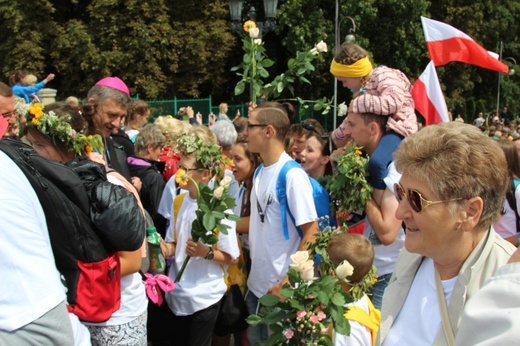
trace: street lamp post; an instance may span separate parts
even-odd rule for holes
[[[349,29],[349,34],[345,38],[345,42],[354,42],[355,40],[356,25],[354,19],[349,16],[342,17],[339,21],[339,0],[336,0],[336,6],[335,29],[335,52],[338,53],[341,45],[341,38],[340,29],[341,25],[345,19],[349,19],[352,24],[352,28]],[[334,95],[333,124],[333,129],[336,129],[337,125],[337,111],[338,113],[337,105],[338,83],[337,78],[334,78]]]
[[[259,37],[261,37],[276,27],[276,11],[278,4],[278,0],[263,0],[265,16],[265,20],[258,23],[256,9],[253,7],[250,8],[247,15],[249,19],[255,21],[259,30]],[[244,36],[248,33],[243,29],[242,16],[244,0],[229,0],[229,6],[231,21],[231,31],[241,36]]]
[[[501,83],[502,73],[498,71],[498,75],[497,96],[497,101],[496,110],[497,114],[495,115],[499,116],[500,108],[500,99]],[[502,58],[503,50],[503,43],[504,42],[500,41],[499,58],[500,61],[504,61],[511,60],[514,64],[515,66],[517,63],[515,58],[511,57]],[[514,68],[510,68],[508,74],[512,76],[515,72]]]

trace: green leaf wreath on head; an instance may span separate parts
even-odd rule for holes
[[[33,102],[25,106],[20,104],[16,106],[16,111],[25,115],[27,122],[27,127],[31,127],[50,138],[55,145],[65,145],[69,150],[74,152],[75,156],[89,155],[94,150],[102,153],[104,150],[103,140],[100,135],[85,135],[83,131],[77,132],[71,127],[71,120],[72,116],[69,114],[57,115],[54,111],[44,112],[45,106],[41,103]]]
[[[232,181],[231,177],[224,176],[225,166],[230,164],[231,160],[223,156],[222,151],[220,146],[212,143],[205,143],[201,138],[190,135],[183,135],[178,142],[178,150],[184,155],[196,154],[196,161],[202,165],[201,169],[208,169],[214,180],[212,187],[202,182],[196,183],[183,168],[179,168],[176,174],[176,183],[180,186],[185,186],[191,179],[197,189],[197,204],[196,217],[192,223],[191,236],[194,241],[200,241],[206,244],[211,245],[216,244],[218,240],[218,234],[222,233],[227,235],[229,226],[220,222],[225,219],[233,221],[238,221],[239,217],[226,211],[232,209],[235,205],[235,198],[229,195],[229,187]],[[176,283],[180,280],[191,256],[187,256],[175,280]]]

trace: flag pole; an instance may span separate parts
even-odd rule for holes
[[[498,117],[499,115],[500,97],[501,79],[501,72],[498,72],[498,78],[497,95],[496,114]],[[500,62],[502,60],[503,48],[503,41],[500,41],[499,52],[499,58]]]

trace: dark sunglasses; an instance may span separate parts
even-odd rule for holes
[[[314,132],[315,133],[318,135],[320,135],[313,125],[310,123],[304,121],[300,123],[300,125],[303,129]]]
[[[397,199],[401,203],[405,196],[405,194],[412,209],[412,210],[418,213],[422,212],[425,208],[431,205],[448,202],[462,200],[468,198],[457,198],[446,200],[433,201],[429,201],[423,198],[420,192],[414,189],[410,189],[406,192],[404,188],[398,183],[394,183],[394,187]]]

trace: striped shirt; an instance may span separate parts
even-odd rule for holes
[[[407,136],[418,131],[417,118],[414,109],[414,102],[411,95],[412,86],[405,74],[398,70],[384,66],[380,66],[372,70],[372,74],[364,87],[364,93],[358,97],[352,100],[349,111],[357,113],[371,113],[390,116],[387,123],[387,130],[392,130],[401,135]],[[339,143],[343,143],[347,139],[345,135],[346,118],[341,125],[332,133],[332,139]]]

